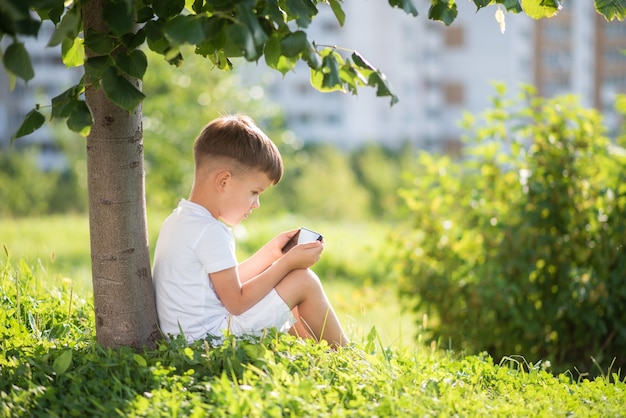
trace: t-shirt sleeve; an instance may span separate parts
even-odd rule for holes
[[[195,246],[196,255],[207,274],[216,272],[237,266],[237,262],[235,254],[235,242],[232,233],[228,227],[218,222],[216,222],[208,227],[201,235]]]

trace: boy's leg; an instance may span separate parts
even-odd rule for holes
[[[292,309],[292,313],[294,316],[298,320],[289,331],[292,335],[302,338],[310,338],[315,339],[310,330],[305,326],[300,318],[300,315],[297,306]]]
[[[309,269],[293,270],[274,288],[291,309],[297,308],[296,318],[300,321],[295,330],[298,334],[305,332],[317,339],[324,339],[332,346],[343,346],[349,342],[332,307],[329,302],[319,279],[315,273]]]

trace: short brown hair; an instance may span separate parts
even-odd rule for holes
[[[261,130],[250,117],[240,114],[220,117],[209,123],[202,131],[194,143],[194,159],[197,170],[207,158],[225,157],[231,160],[242,169],[255,169],[267,174],[273,184],[277,184],[281,179],[283,172],[282,158],[275,144]]]

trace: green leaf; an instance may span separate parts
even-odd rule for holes
[[[229,59],[225,54],[223,50],[218,50],[208,56],[214,64],[221,70],[232,70],[233,66],[232,62]]]
[[[11,137],[11,145],[15,139],[28,135],[32,133],[38,129],[43,125],[45,121],[45,117],[37,110],[33,108],[26,116],[24,120],[18,129]]]
[[[161,21],[148,21],[144,27],[147,39],[148,47],[153,51],[162,55],[166,53],[166,51],[170,49],[170,44],[168,40],[164,35],[163,30],[164,23]]]
[[[198,14],[202,13],[204,4],[204,0],[193,0],[192,3],[192,9],[194,12],[194,13]]]
[[[407,14],[411,14],[413,16],[417,16],[418,12],[414,5],[412,0],[389,0],[389,4],[393,7],[396,7],[401,9],[407,13]]]
[[[136,353],[133,355],[133,359],[138,366],[143,368],[147,367],[147,362],[145,358],[141,355]]]
[[[395,105],[398,101],[398,97],[392,93],[392,90],[385,76],[378,71],[371,74],[368,80],[368,85],[376,88],[376,95],[380,97],[389,96],[390,98],[390,105]]]
[[[283,8],[279,6],[278,0],[267,0],[262,3],[262,7],[257,13],[257,15],[266,17],[272,22],[281,30],[286,27],[287,15]],[[256,6],[259,7],[259,4]]]
[[[51,99],[51,106],[52,104],[51,113],[51,118],[64,118],[69,116],[72,111],[76,106],[78,102],[78,97],[82,91],[82,86],[73,86],[57,96]]]
[[[67,67],[76,67],[84,64],[85,56],[84,46],[84,42],[82,38],[77,37],[72,40],[67,38],[62,42],[62,59],[64,63]]]
[[[13,42],[5,51],[3,58],[4,65],[7,70],[27,82],[34,77],[34,70],[29,56],[23,43],[19,42]]]
[[[19,34],[22,34],[32,36],[37,36],[41,23],[29,14],[29,3],[24,1],[9,0],[5,0],[0,3],[0,35],[4,33],[14,37]]]
[[[521,0],[521,4],[522,8],[526,14],[530,17],[534,19],[540,19],[555,16],[558,12],[560,8],[560,3],[556,0]]]
[[[356,51],[352,53],[351,57],[354,62],[358,67],[369,70],[373,71],[377,70],[363,57],[357,52]]]
[[[272,68],[276,69],[281,55],[281,43],[278,37],[274,36],[271,36],[265,45],[264,52],[265,61],[268,66]]]
[[[128,75],[135,78],[142,79],[146,71],[148,63],[146,55],[140,50],[134,50],[127,54],[119,54],[114,58],[117,68]]]
[[[182,44],[187,43],[193,45],[201,44],[206,38],[203,26],[203,16],[185,15],[175,16],[171,21],[166,23],[163,29],[166,37],[174,44]]]
[[[322,66],[319,70],[311,69],[311,84],[318,90],[323,92],[340,91],[345,91],[340,75],[340,65],[343,64],[343,60],[339,54],[328,48],[321,52],[323,53]]]
[[[102,78],[103,73],[105,69],[112,65],[110,56],[99,56],[93,57],[87,59],[85,63],[85,76],[93,80],[97,80]]]
[[[315,89],[321,92],[328,92],[339,91],[344,92],[345,90],[342,85],[337,85],[333,87],[328,87],[324,85],[324,75],[323,71],[319,70],[311,69],[310,83]]]
[[[341,57],[337,53],[333,53],[328,55],[323,58],[322,65],[327,71],[324,71],[323,87],[328,88],[333,88],[338,85],[342,85],[339,71],[340,69],[340,63]]]
[[[64,350],[55,360],[53,364],[53,369],[57,376],[64,374],[69,368],[71,364],[73,355],[72,350]]]
[[[260,55],[257,49],[251,32],[246,26],[240,23],[236,23],[228,26],[226,29],[226,37],[227,41],[224,48],[227,55],[235,57],[238,56],[243,56],[250,61],[255,60]]]
[[[357,86],[361,85],[367,85],[367,79],[359,72],[356,69],[353,65],[353,63],[349,61],[342,65],[340,71],[340,76],[345,85],[349,92],[356,95],[358,92]]]
[[[121,35],[131,32],[134,24],[133,9],[133,0],[109,0],[104,3],[103,14],[103,19],[114,34]]]
[[[294,68],[298,61],[298,60],[299,59],[295,58],[286,57],[282,55],[279,58],[278,63],[276,67],[276,69],[284,75],[285,74],[290,71]]]
[[[225,28],[228,20],[219,18],[215,16],[213,16],[204,21],[204,29],[208,39],[215,41],[216,38],[223,36]]]
[[[287,14],[290,19],[295,19],[298,26],[305,28],[310,24],[313,18],[318,12],[318,11],[314,3],[310,0],[285,0]]]
[[[287,57],[294,57],[298,55],[310,46],[309,45],[305,32],[301,31],[296,31],[298,32],[291,33],[285,36],[280,42],[280,47],[283,55]]]
[[[92,116],[90,112],[88,107],[85,102],[81,100],[82,101],[77,101],[76,106],[72,110],[68,118],[66,123],[69,129],[75,132],[80,133],[85,136],[88,134],[88,130],[92,125]]]
[[[9,85],[9,91],[14,91],[15,87],[17,83],[17,78],[13,73],[9,72],[7,72]]]
[[[306,62],[310,68],[317,69],[321,68],[322,64],[322,58],[313,47],[309,45],[309,47],[304,51],[302,55],[302,59]]]
[[[494,1],[492,0],[473,0],[473,1],[477,8],[477,10],[479,10],[489,5]]]
[[[138,48],[145,42],[146,38],[146,32],[145,28],[142,28],[135,33],[128,33],[122,36],[122,42],[128,49],[133,50]]]
[[[515,13],[520,13],[524,10],[522,8],[519,0],[496,0],[497,4],[502,4],[506,9],[507,11]]]
[[[376,92],[377,96],[389,96],[391,99],[391,105],[392,105],[398,102],[398,97],[392,93],[392,89],[384,75],[367,61],[356,51],[351,56],[354,63],[358,68],[365,70],[364,73],[369,75],[365,81],[364,79],[364,75],[356,70],[354,73],[350,72],[350,74],[360,82],[372,87],[376,87],[377,91]]]
[[[79,31],[80,25],[80,20],[76,6],[67,12],[63,17],[60,22],[57,26],[49,41],[48,46],[55,46],[61,43],[65,38],[73,39],[77,37]]]
[[[623,0],[595,0],[594,4],[597,12],[603,15],[609,21],[616,19],[622,21],[626,16],[626,2]]]
[[[90,30],[89,30],[85,37],[84,43],[85,47],[92,51],[94,53],[100,55],[109,55],[114,50],[116,46],[116,42],[114,38],[107,34]]]
[[[160,18],[164,20],[168,20],[172,17],[180,14],[183,9],[185,5],[185,0],[154,0],[152,4],[153,9],[156,15]]]
[[[247,27],[252,35],[255,45],[259,51],[263,46],[268,37],[267,35],[261,26],[257,17],[252,10],[252,2],[245,2],[239,4],[236,10],[236,14],[237,20]]]
[[[429,19],[443,22],[447,27],[454,21],[458,14],[456,3],[449,3],[448,0],[434,0],[429,10],[428,17]]]
[[[152,20],[154,16],[154,12],[152,8],[150,7],[146,6],[141,8],[137,11],[137,15],[136,19],[137,23],[145,23]]]
[[[59,23],[63,14],[65,11],[64,2],[60,1],[56,1],[52,4],[50,4],[50,8],[46,10],[39,9],[38,12],[43,19],[50,19],[55,25]]]
[[[345,22],[345,13],[342,8],[339,0],[329,0],[329,3],[332,10],[340,26],[343,26]]]
[[[130,112],[132,112],[141,102],[146,96],[139,90],[133,84],[120,74],[112,67],[108,67],[103,74],[101,83],[106,96],[114,103],[120,107]]]

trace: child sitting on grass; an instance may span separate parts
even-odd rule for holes
[[[236,226],[260,206],[259,196],[270,186],[278,183],[283,173],[282,158],[275,144],[247,116],[235,115],[218,118],[206,126],[194,143],[194,179],[189,199],[183,199],[163,224],[155,249],[153,278],[159,324],[163,333],[169,336],[183,333],[188,342],[210,336],[221,336],[227,330],[234,335],[257,334],[271,327],[306,338],[325,339],[334,348],[348,343],[346,336],[316,274],[309,268],[320,259],[324,245],[323,241],[299,244],[283,254],[282,249],[299,230],[284,231],[267,243],[248,259],[240,263],[236,261],[234,236],[227,225]]]

